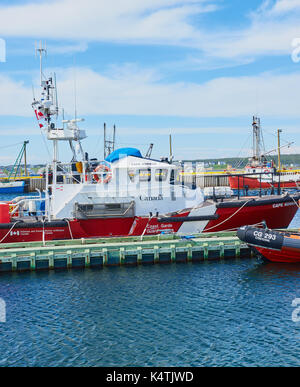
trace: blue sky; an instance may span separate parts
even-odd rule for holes
[[[57,72],[59,102],[71,119],[74,111],[74,78],[76,82],[78,114],[86,120],[80,127],[85,128],[89,137],[82,144],[91,157],[101,157],[103,153],[103,122],[110,128],[117,124],[117,147],[132,145],[146,151],[150,143],[154,143],[153,157],[168,156],[168,135],[172,133],[175,158],[182,159],[245,156],[249,153],[252,115],[260,115],[267,149],[276,148],[276,128],[283,129],[282,142],[294,141],[294,145],[284,152],[300,152],[299,134],[300,124],[300,64],[297,51],[300,46],[300,0],[254,0],[248,1],[224,0],[80,0],[0,0],[0,38],[6,43],[6,59],[0,63],[0,124],[1,142],[0,164],[10,163],[16,158],[21,141],[29,140],[29,161],[35,163],[48,161],[51,145],[46,146],[31,109],[32,84],[38,96],[39,62],[34,53],[35,41],[47,41],[48,55],[45,61],[45,73]],[[63,148],[60,154],[64,162],[72,156]]]

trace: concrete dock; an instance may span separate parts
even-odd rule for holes
[[[233,232],[209,234],[199,234],[187,237],[181,237],[173,235],[148,236],[142,238],[138,237],[95,239],[88,239],[56,241],[36,242],[27,243],[5,244],[0,244],[0,272],[45,270],[94,267],[129,265],[186,262],[197,262],[215,260],[223,260],[233,258],[248,258],[252,256],[249,247],[240,241]]]

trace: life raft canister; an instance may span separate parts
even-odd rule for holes
[[[112,172],[110,168],[107,165],[101,164],[97,166],[94,171],[93,177],[97,182],[98,183],[104,183],[106,184],[110,182],[112,178]],[[101,173],[101,175],[98,174]]]
[[[19,216],[19,212],[20,211],[16,210],[17,209],[15,208],[19,206],[11,201],[10,201],[6,203],[10,204],[9,205],[9,212],[10,216],[18,217]]]
[[[11,219],[10,214],[10,207],[9,203],[5,202],[1,202],[0,205],[0,223],[6,223],[4,224],[10,223]]]

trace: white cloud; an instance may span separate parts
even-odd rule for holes
[[[0,35],[6,36],[50,38],[55,39],[81,39],[107,41],[136,41],[167,42],[171,43],[189,39],[198,32],[188,21],[189,17],[200,13],[213,11],[217,8],[210,0],[115,0],[111,3],[106,0],[57,0],[47,2],[5,6],[0,7]],[[47,18],[49,18],[49,23],[47,26]]]
[[[60,45],[58,44],[53,44],[47,45],[47,50],[53,54],[71,54],[76,53],[83,52],[87,51],[89,45],[85,42],[81,42],[79,43],[73,43]],[[32,55],[32,51],[31,49],[31,53]]]
[[[270,14],[281,14],[292,11],[300,9],[300,1],[298,0],[278,0],[272,8],[271,7]]]
[[[195,117],[231,117],[250,116],[257,111],[264,116],[299,117],[299,98],[297,84],[300,84],[300,73],[296,72],[288,75],[281,75],[274,73],[263,73],[257,76],[231,77],[218,78],[202,83],[191,83],[183,82],[165,83],[160,79],[159,75],[151,70],[140,70],[135,67],[126,66],[124,71],[118,70],[115,75],[111,73],[105,76],[98,73],[88,68],[76,68],[77,107],[79,114],[84,116],[93,115],[145,115]],[[32,116],[32,111],[30,105],[32,98],[32,90],[20,82],[16,82],[3,74],[0,78],[0,115],[25,116]],[[74,111],[74,69],[69,68],[58,71],[57,75],[59,96],[59,101],[69,115]]]
[[[213,35],[208,39],[204,48],[206,52],[207,56],[227,58],[254,58],[258,56],[291,54],[291,44],[294,38],[300,37],[300,0],[282,0],[272,1],[268,0],[263,2],[256,11],[249,14],[250,26],[237,30],[222,31],[217,35]]]
[[[30,104],[32,97],[32,91],[28,88],[21,82],[17,82],[9,77],[0,74],[0,102],[1,100],[0,109],[0,115],[23,116],[29,116],[32,112]]]
[[[294,86],[300,83],[300,73],[285,75],[266,73],[254,76],[218,78],[201,84],[180,82],[174,83],[167,83],[157,82],[156,73],[151,79],[151,72],[146,70],[134,71],[131,75],[128,71],[124,77],[103,76],[87,68],[81,68],[76,71],[78,98],[78,109],[83,114],[119,114],[173,116],[208,117],[234,117],[251,115],[258,109],[264,116],[284,116],[299,117],[299,105],[298,88]],[[61,95],[61,101],[67,103],[67,110],[72,112],[73,90],[73,70],[65,71],[60,85]]]
[[[54,53],[84,51],[88,48],[85,42],[95,41],[148,44],[156,44],[177,45],[195,48],[201,51],[200,69],[204,60],[204,66],[209,67],[210,63],[222,67],[220,59],[224,60],[227,67],[231,60],[233,65],[249,62],[262,55],[277,55],[290,54],[292,50],[291,43],[293,39],[300,36],[300,0],[272,0],[263,1],[260,7],[249,15],[248,26],[236,28],[233,24],[228,30],[220,26],[214,30],[203,27],[200,20],[196,22],[193,16],[218,10],[221,3],[217,0],[115,0],[111,2],[104,0],[50,0],[46,2],[34,3],[26,3],[22,5],[8,5],[0,7],[0,36],[7,37],[27,37],[39,39],[54,39],[66,41],[77,41],[81,43],[70,43],[61,48],[55,44]],[[47,18],[50,14],[48,26]]]

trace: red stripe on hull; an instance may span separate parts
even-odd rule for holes
[[[273,262],[284,263],[300,263],[300,249],[287,249],[283,247],[280,251],[267,249],[265,248],[255,246],[254,248],[266,259],[269,261]]]
[[[239,212],[239,207],[223,208],[218,208],[216,213],[219,215],[219,219],[210,221],[203,231],[205,232],[215,232],[227,230],[233,230],[245,225],[253,225],[261,222],[266,221],[268,227],[273,229],[280,228],[287,228],[294,217],[298,209],[295,203],[289,202],[285,203],[273,204],[249,207],[245,206]],[[236,214],[232,216],[235,212]]]
[[[160,223],[156,217],[152,218],[146,217],[130,217],[128,218],[113,218],[81,220],[69,220],[70,229],[68,226],[63,227],[45,228],[45,240],[57,240],[72,239],[104,237],[117,237],[147,235],[156,235],[164,232],[177,233],[183,222],[176,222]],[[4,239],[2,243],[9,243],[43,241],[43,228],[23,228],[14,228],[9,233],[9,228],[4,229],[0,229],[0,240]],[[173,217],[181,216],[185,217],[189,215],[189,211]]]
[[[244,177],[241,175],[240,177],[236,176],[231,176],[228,178],[230,187],[232,189],[243,189],[245,185],[246,187],[247,185],[249,189],[260,189],[260,187],[264,189],[272,188],[272,185],[274,188],[278,188],[279,183],[277,182],[266,182],[262,181],[261,184],[259,178]],[[300,181],[297,182],[293,181],[289,181],[283,182],[285,181],[281,182],[280,183],[280,187],[283,188],[297,188],[299,184],[300,186]]]

